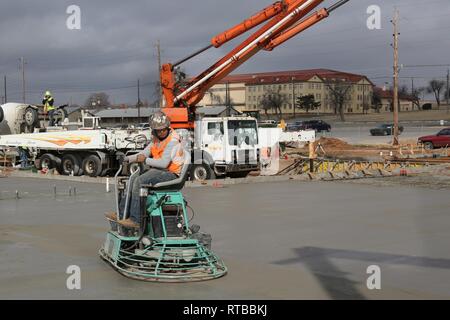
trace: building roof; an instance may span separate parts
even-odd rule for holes
[[[138,109],[136,108],[128,108],[126,109],[112,109],[102,110],[94,114],[98,117],[103,118],[137,118],[138,116]],[[154,113],[160,110],[159,108],[141,108],[140,111],[140,116],[143,117],[148,117]]]
[[[238,74],[230,75],[219,82],[222,83],[235,83],[256,84],[267,83],[271,84],[280,82],[281,83],[292,82],[290,81],[299,82],[307,81],[316,76],[324,80],[339,79],[355,83],[365,79],[373,85],[373,84],[366,76],[333,70],[327,69],[311,69],[307,70],[303,70],[285,71],[247,74]]]
[[[67,106],[69,107],[65,107],[65,109],[67,112],[67,114],[71,114],[82,109],[81,108],[80,106]]]
[[[374,93],[378,94],[382,99],[392,99],[394,95],[394,94],[393,90],[389,89],[384,89],[379,87],[375,87],[374,89]],[[408,94],[404,94],[400,92],[399,93],[399,98],[403,100],[410,100],[410,101],[414,100],[412,96]]]
[[[205,107],[197,108],[196,111],[197,114],[201,114],[203,116],[219,116],[226,113],[227,107],[225,106],[215,106],[213,107]],[[237,115],[241,113],[235,109],[231,107],[230,110],[231,115]]]

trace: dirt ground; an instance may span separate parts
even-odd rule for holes
[[[313,144],[318,157],[337,158],[344,160],[350,159],[355,160],[359,160],[382,161],[392,154],[392,156],[401,158],[406,157],[430,156],[434,154],[444,155],[447,150],[425,150],[419,146],[417,144],[414,140],[407,140],[409,139],[400,140],[400,146],[396,147],[386,144],[371,145],[351,144],[339,139],[328,137],[322,137]],[[300,148],[287,148],[283,155],[284,160],[292,160],[299,156],[309,156],[309,150],[307,146]],[[449,156],[448,150],[446,156]]]

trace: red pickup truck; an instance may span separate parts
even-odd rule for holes
[[[418,140],[419,144],[423,144],[426,149],[432,149],[442,147],[450,147],[450,128],[445,128],[435,135],[425,136],[418,138]]]

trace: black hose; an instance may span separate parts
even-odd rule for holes
[[[186,207],[190,209],[192,213],[192,217],[187,221],[191,222],[194,218],[195,216],[195,212],[192,207],[191,207],[187,204],[186,203]]]
[[[336,3],[330,7],[326,9],[328,13],[330,13],[350,1],[351,0],[342,0],[337,3]]]

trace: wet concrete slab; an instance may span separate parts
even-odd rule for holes
[[[105,185],[9,177],[0,179],[0,298],[5,299],[291,299],[450,299],[450,232],[450,200],[447,190],[434,190],[409,186],[378,186],[333,182],[304,182],[300,181],[231,185],[215,188],[210,187],[185,189],[186,198],[195,212],[194,223],[201,225],[202,230],[213,235],[213,250],[223,258],[229,269],[229,274],[221,279],[205,282],[186,284],[147,283],[128,279],[118,274],[98,257],[98,251],[109,228],[102,214],[114,208],[114,193],[105,193]],[[366,285],[367,269],[371,264],[381,267],[381,290],[369,290]],[[71,265],[78,265],[81,269],[81,290],[68,290],[66,268]]]

